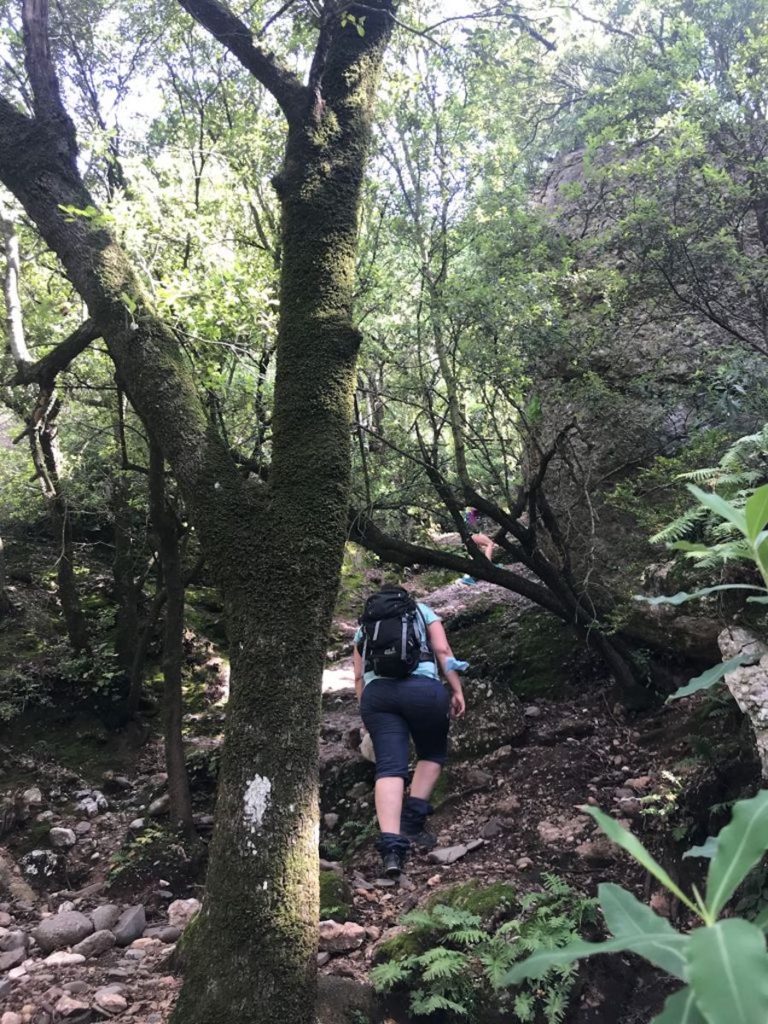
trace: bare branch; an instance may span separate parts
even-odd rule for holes
[[[485,559],[479,562],[448,552],[406,542],[385,533],[362,512],[350,512],[349,538],[374,552],[383,560],[402,565],[419,564],[447,568],[488,581],[527,598],[536,604],[552,612],[565,621],[570,621],[566,609],[545,586],[516,572],[496,565]]]
[[[13,386],[38,383],[42,386],[52,385],[57,374],[66,369],[73,360],[93,341],[102,336],[102,332],[92,319],[88,319],[63,341],[39,360],[19,367],[15,375],[9,382]]]
[[[274,96],[289,122],[296,120],[308,102],[310,94],[296,75],[279,63],[274,54],[255,44],[253,34],[245,24],[217,0],[179,0],[180,5],[202,26],[227,48],[253,76]]]

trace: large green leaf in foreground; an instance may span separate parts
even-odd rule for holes
[[[688,951],[689,969],[689,984],[695,995],[696,1001],[708,1024],[766,1024],[768,1020],[768,957],[765,946],[765,938],[761,930],[745,920],[733,918],[723,920],[712,926],[697,929],[690,936]]]
[[[713,918],[717,918],[737,887],[751,869],[761,858],[768,847],[768,790],[761,790],[755,797],[736,803],[730,823],[721,830],[717,838],[717,851],[711,862],[708,875],[706,898],[707,908]]]

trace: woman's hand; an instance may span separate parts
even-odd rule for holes
[[[452,718],[458,718],[464,715],[466,708],[464,696],[461,690],[454,690],[452,693],[450,705],[451,715]]]

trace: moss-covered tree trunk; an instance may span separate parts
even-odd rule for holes
[[[206,415],[174,335],[155,315],[123,250],[92,218],[65,215],[61,208],[95,206],[79,176],[74,130],[62,106],[48,52],[46,0],[24,0],[27,63],[37,115],[30,120],[0,98],[0,179],[14,192],[82,295],[105,340],[127,395],[171,466],[225,600],[231,651],[231,688],[206,898],[188,946],[188,968],[174,1019],[179,1024],[312,1024],[315,1018],[314,995],[318,908],[318,747],[321,675],[346,530],[351,406],[358,338],[352,319],[358,209],[377,77],[393,20],[390,0],[350,6],[344,19],[329,8],[323,18],[309,83],[305,86],[253,43],[250,32],[216,0],[182,0],[184,5],[276,95],[289,123],[284,169],[276,182],[283,209],[280,319],[277,352],[272,458],[267,486],[244,481]]]

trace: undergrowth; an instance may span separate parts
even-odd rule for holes
[[[444,902],[410,913],[401,920],[407,930],[387,961],[373,968],[370,975],[377,990],[384,993],[396,988],[408,990],[411,1010],[417,1019],[441,1011],[452,1021],[474,1021],[487,1008],[513,1013],[521,1024],[538,1020],[559,1024],[564,1020],[576,973],[572,967],[554,968],[542,979],[512,989],[505,985],[504,978],[513,964],[534,951],[562,947],[578,936],[583,925],[594,919],[596,902],[581,895],[553,874],[544,875],[544,890],[522,895],[514,906],[503,907],[490,918]]]

